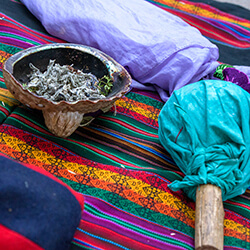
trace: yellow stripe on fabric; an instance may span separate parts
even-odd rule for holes
[[[248,20],[244,21],[240,21],[239,19],[230,18],[230,17],[219,14],[219,12],[213,12],[206,9],[196,5],[198,4],[189,4],[181,1],[171,0],[157,0],[152,2],[159,3],[172,7],[179,10],[193,14],[204,17],[211,18],[218,20],[227,21],[229,22],[238,24],[248,28],[250,28],[250,23]]]
[[[13,55],[9,53],[2,50],[0,52],[0,63],[4,63],[8,58],[12,56]]]
[[[239,232],[243,234],[247,234],[248,233],[250,237],[250,233],[249,228],[248,228],[244,226],[243,225],[231,220],[227,219],[226,220],[225,218],[224,223],[225,228],[230,229],[234,231],[235,231]]]
[[[6,103],[10,106],[18,105],[20,102],[17,100],[15,98],[9,91],[8,89],[0,88],[0,99],[1,103],[2,101]]]
[[[116,101],[116,106],[127,108],[132,111],[151,119],[158,121],[158,115],[160,111],[160,109],[157,109],[153,107],[152,106],[137,102],[138,101],[131,101],[131,99],[125,97]]]

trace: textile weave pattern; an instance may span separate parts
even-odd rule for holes
[[[75,234],[73,243],[83,249],[194,249],[194,229],[195,203],[188,199],[182,191],[174,192],[169,189],[167,185],[176,180],[181,180],[183,175],[160,143],[157,135],[158,125],[158,115],[163,105],[158,95],[152,92],[144,92],[134,89],[123,98],[116,102],[116,116],[114,106],[110,111],[94,120],[90,126],[78,129],[73,135],[66,139],[59,138],[52,135],[45,126],[42,115],[39,111],[28,109],[17,102],[6,90],[2,73],[2,66],[5,60],[18,51],[36,45],[63,41],[32,29],[23,25],[5,14],[0,14],[0,145],[0,151],[7,156],[22,162],[32,164],[48,171],[85,196],[85,205],[80,224]],[[245,194],[224,202],[225,214],[224,228],[225,240],[225,249],[249,249],[250,243],[250,188]],[[167,11],[179,11],[177,7],[181,5],[180,1],[150,1],[159,5],[164,2]],[[224,14],[210,10],[219,20],[223,21]],[[192,14],[197,15],[203,11],[196,8]],[[244,19],[240,25],[247,27],[248,21]],[[239,23],[237,18],[230,16],[235,22]],[[181,1],[187,4],[193,4],[187,1]],[[180,13],[189,13],[186,9]],[[242,42],[242,46],[248,43]]]

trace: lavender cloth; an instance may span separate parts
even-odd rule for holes
[[[196,28],[192,27],[179,18],[143,0],[131,0],[127,1],[121,0],[87,0],[83,1],[65,0],[21,0],[27,7],[41,22],[47,31],[53,35],[69,42],[82,44],[94,47],[101,50],[112,57],[127,69],[134,79],[132,86],[144,89],[154,89],[158,91],[163,101],[166,101],[173,91],[187,84],[195,82],[214,71],[218,64],[218,48],[202,35]]]

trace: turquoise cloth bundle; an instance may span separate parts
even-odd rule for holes
[[[241,194],[250,186],[250,98],[250,94],[237,85],[229,82],[217,80],[204,80],[186,86],[174,92],[161,111],[159,117],[159,138],[162,144],[171,155],[185,176],[182,181],[175,181],[168,186],[175,191],[183,189],[191,199],[195,200],[197,186],[210,183],[219,186],[222,191],[222,199],[226,200]]]

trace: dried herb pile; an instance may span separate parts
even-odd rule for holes
[[[82,71],[75,69],[71,66],[67,65],[62,66],[55,62],[55,60],[50,60],[49,64],[46,71],[42,72],[32,64],[30,62],[30,68],[33,70],[29,76],[29,82],[23,85],[24,88],[29,90],[37,95],[47,99],[51,101],[58,102],[63,100],[68,102],[72,102],[80,100],[85,100],[92,99],[90,100],[101,99],[106,98],[106,96],[110,91],[112,87],[113,83],[109,77],[105,75],[102,79],[97,79],[97,77],[91,73],[83,73]]]

